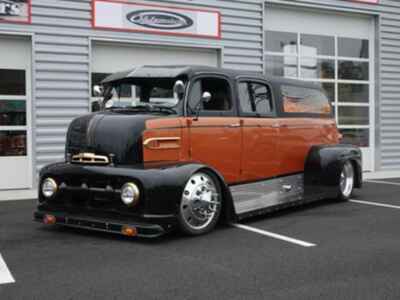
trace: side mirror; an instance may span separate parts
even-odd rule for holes
[[[202,94],[202,96],[200,101],[200,105],[202,103],[207,103],[211,100],[212,96],[211,93],[210,93],[206,91]]]
[[[177,80],[179,81],[176,81],[173,88],[174,94],[176,94],[179,100],[182,100],[184,96],[185,90],[185,85],[182,80]]]
[[[107,102],[106,100],[105,107],[107,109],[108,109],[114,106],[114,101],[112,100],[108,100]]]
[[[103,87],[99,85],[95,85],[94,87],[93,85],[93,92],[94,96],[99,97],[103,95]]]
[[[199,112],[200,114],[201,107],[203,103],[207,103],[211,101],[212,96],[210,92],[205,91],[202,95],[202,96],[199,102],[196,107],[195,111],[196,115],[194,120],[197,121],[199,117]]]

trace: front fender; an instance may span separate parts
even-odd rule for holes
[[[234,216],[233,203],[229,190],[222,175],[214,169],[204,164],[193,162],[185,163],[166,163],[162,164],[154,163],[142,165],[116,166],[93,166],[65,163],[59,163],[46,166],[40,173],[40,184],[45,177],[53,177],[58,183],[65,182],[75,186],[79,186],[84,182],[90,186],[99,182],[110,185],[117,189],[128,181],[133,181],[139,185],[143,197],[141,205],[142,213],[152,215],[177,214],[182,194],[186,183],[193,174],[200,171],[205,170],[212,173],[218,178],[223,194],[223,199],[225,202],[223,214],[228,220],[232,220]],[[38,199],[41,200],[41,194]]]
[[[361,150],[357,147],[350,145],[320,145],[318,146],[313,146],[310,150],[305,165],[304,179],[306,195],[315,194],[323,194],[330,197],[336,196],[337,191],[337,187],[339,184],[340,173],[343,165],[346,161],[351,161],[355,171],[355,188],[361,188],[362,184],[362,157]]]

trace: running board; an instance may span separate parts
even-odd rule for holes
[[[303,174],[289,176],[251,183],[233,186],[229,187],[233,198],[235,210],[238,215],[254,211],[262,210],[267,208],[299,201],[304,198],[304,183]]]

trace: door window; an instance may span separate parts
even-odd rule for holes
[[[11,156],[27,156],[27,132],[26,109],[26,87],[25,70],[0,69],[0,78],[2,78],[0,82],[0,157]]]
[[[240,82],[238,87],[239,93],[240,104],[241,112],[247,114],[268,115],[272,113],[273,111],[272,99],[270,90],[268,86],[264,84],[255,82]]]
[[[204,113],[221,112],[231,112],[233,107],[232,102],[232,96],[230,84],[227,80],[221,78],[211,77],[205,77],[196,80],[192,86],[188,103],[189,111],[190,114],[195,114],[197,109]],[[211,93],[211,98],[208,102],[204,101],[201,101],[202,95],[206,92]]]

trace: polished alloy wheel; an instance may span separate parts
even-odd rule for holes
[[[180,214],[181,222],[183,222],[184,228],[188,228],[189,233],[200,233],[216,223],[216,220],[219,216],[221,208],[221,197],[217,185],[219,184],[211,176],[202,172],[201,173],[197,173],[191,176],[186,185],[183,193],[180,208]]]
[[[340,176],[340,188],[341,196],[345,199],[349,198],[351,196],[354,186],[354,170],[353,166],[351,162],[347,161],[344,165]]]

